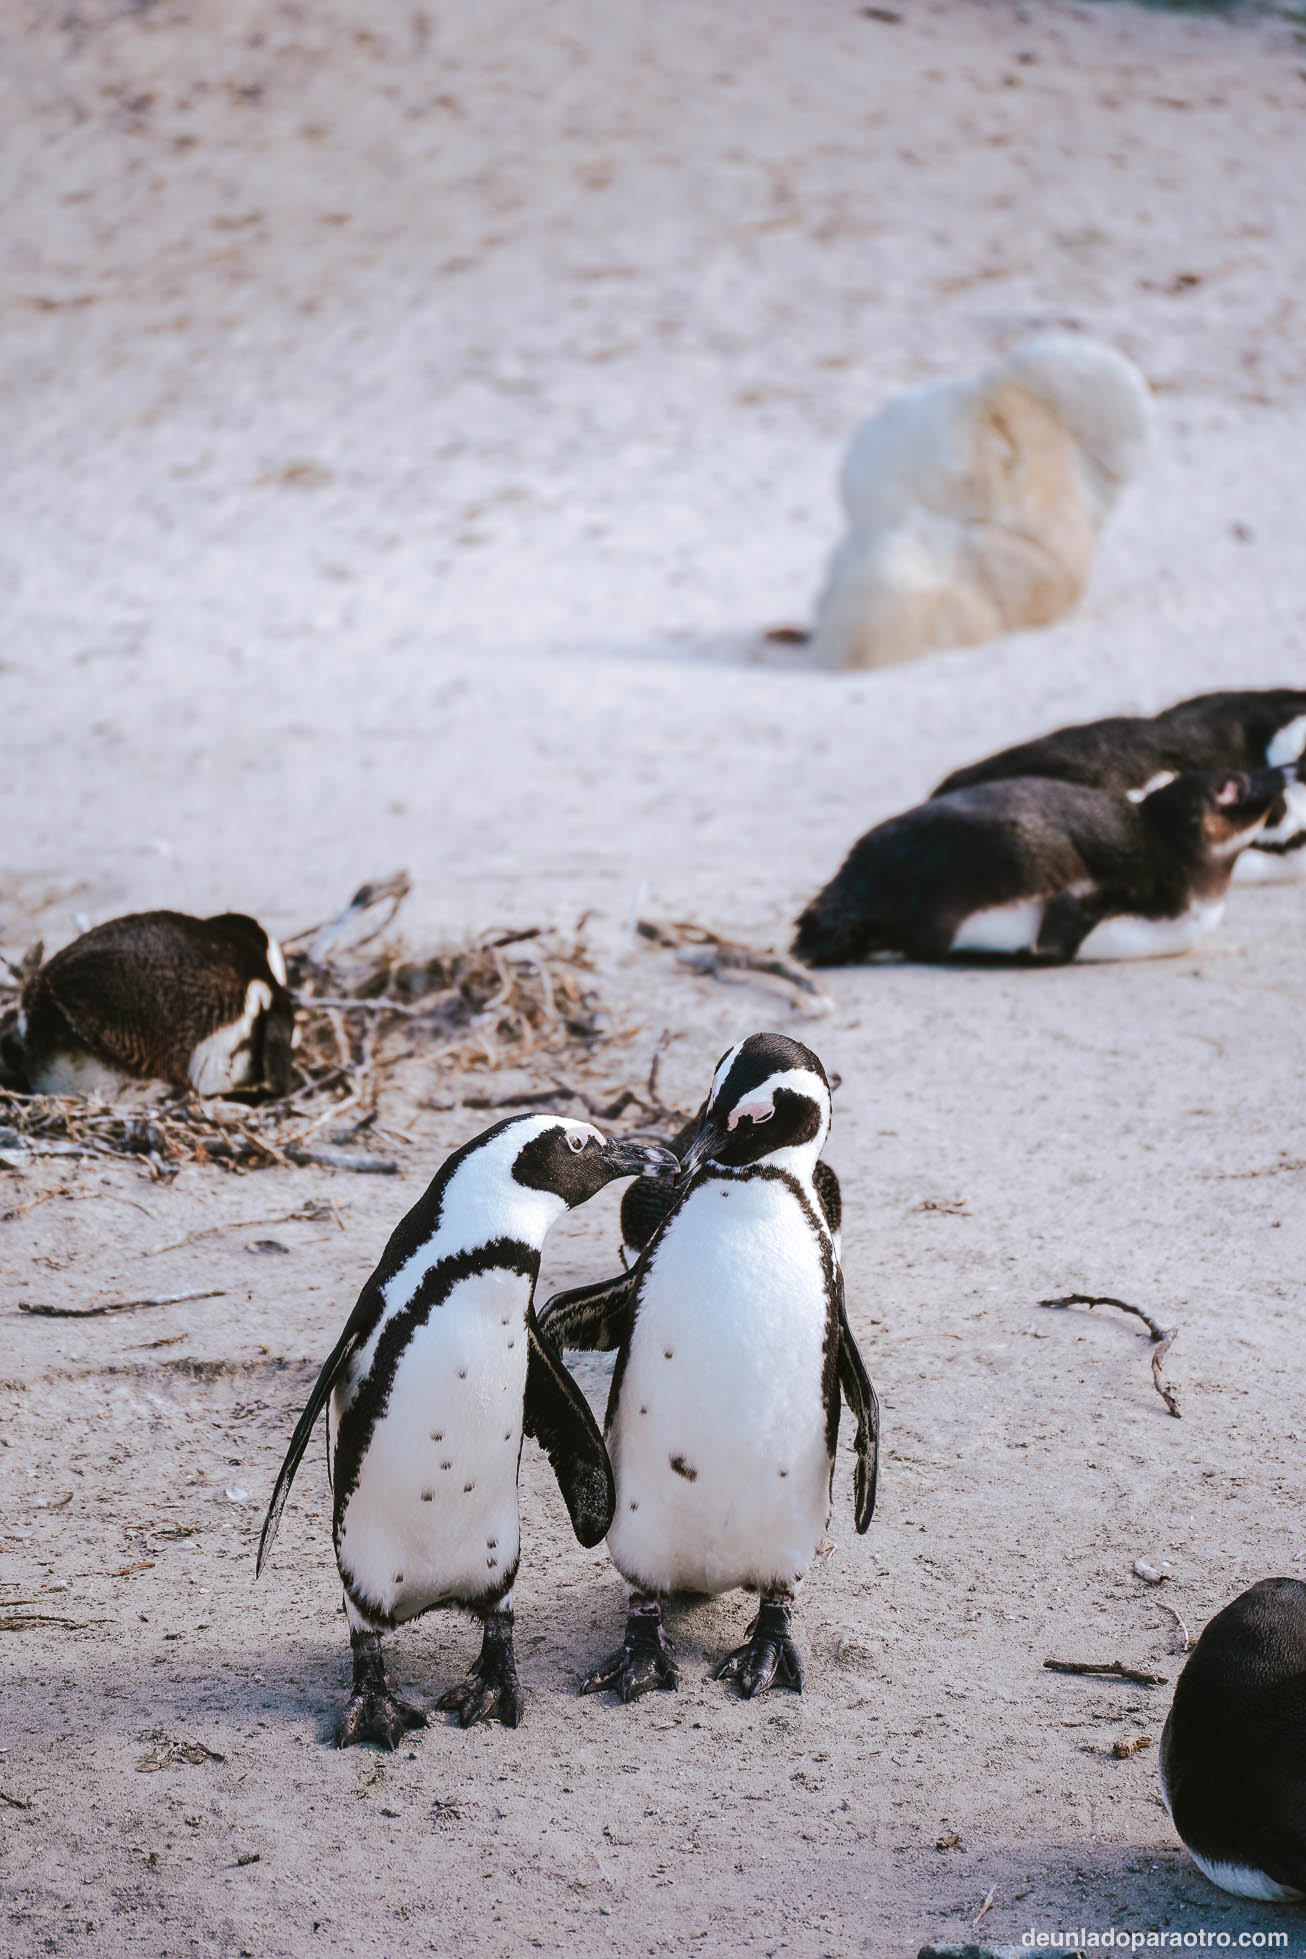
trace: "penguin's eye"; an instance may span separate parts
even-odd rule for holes
[[[584,1149],[587,1139],[581,1135],[570,1131],[567,1136],[567,1144],[572,1153],[580,1153]]]
[[[759,1125],[768,1121],[772,1118],[775,1112],[773,1105],[762,1112],[753,1112],[751,1118],[755,1125]]]

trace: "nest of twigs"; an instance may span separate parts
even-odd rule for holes
[[[588,1060],[609,1036],[609,1024],[580,927],[570,936],[545,927],[491,931],[418,958],[399,941],[378,944],[410,888],[406,874],[363,886],[339,916],[284,943],[296,1010],[295,1087],[280,1098],[178,1096],[143,1107],[110,1107],[85,1098],[26,1095],[0,1087],[0,1164],[37,1156],[127,1156],[142,1160],[155,1176],[168,1177],[187,1161],[238,1169],[317,1163],[355,1170],[394,1171],[393,1160],[358,1154],[358,1138],[385,1139],[376,1104],[385,1081],[406,1059],[449,1076]],[[500,1098],[458,1095],[456,1101],[478,1107],[544,1106],[571,1101],[593,1108],[583,1091],[560,1084],[553,1073],[541,1091]],[[628,1089],[625,1102],[654,1118],[664,1114],[652,1095]],[[0,991],[1,1014],[28,969],[26,959]],[[359,936],[358,924],[388,901],[382,921]]]

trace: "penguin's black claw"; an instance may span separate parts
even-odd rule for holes
[[[447,1691],[437,1703],[439,1710],[454,1713],[464,1729],[493,1716],[507,1727],[516,1728],[521,1720],[525,1703],[518,1677],[512,1643],[513,1621],[509,1612],[497,1612],[486,1615],[482,1650],[465,1681]]]
[[[802,1663],[789,1632],[789,1614],[787,1605],[777,1601],[765,1601],[750,1626],[748,1643],[733,1651],[714,1671],[713,1678],[731,1680],[741,1698],[754,1698],[776,1684],[802,1693],[804,1680]]]
[[[427,1725],[428,1717],[423,1710],[393,1692],[368,1690],[354,1693],[337,1726],[335,1738],[336,1746],[341,1749],[358,1743],[371,1742],[392,1751],[407,1732]]]
[[[464,1681],[441,1696],[437,1704],[440,1711],[452,1712],[464,1729],[491,1717],[496,1718],[505,1726],[516,1729],[524,1711],[524,1699],[514,1663],[487,1673],[479,1660]]]
[[[633,1610],[629,1616],[622,1647],[586,1675],[580,1687],[581,1696],[612,1688],[626,1704],[653,1689],[678,1691],[679,1670],[662,1626],[660,1608]]]

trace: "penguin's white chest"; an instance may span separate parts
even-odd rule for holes
[[[517,1484],[527,1363],[526,1311],[530,1285],[517,1273],[490,1270],[459,1283],[406,1343],[359,1466],[357,1482],[337,1520],[336,1549],[347,1590],[401,1622],[437,1604],[479,1599],[511,1584],[519,1554]],[[331,1437],[337,1476],[347,1472],[349,1450],[339,1443],[379,1393],[386,1346],[384,1322],[379,1340],[368,1343],[365,1374],[347,1376],[331,1397]]]
[[[741,1585],[789,1593],[800,1583],[828,1520],[831,1470],[822,1387],[829,1307],[821,1240],[790,1187],[776,1179],[709,1178],[693,1191],[662,1236],[642,1283],[620,1394],[607,1435],[618,1497],[607,1546],[629,1582],[655,1591],[684,1590],[715,1594]]]

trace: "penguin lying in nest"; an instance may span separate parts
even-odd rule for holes
[[[1180,775],[1137,802],[1112,791],[1031,775],[950,790],[883,823],[859,839],[839,871],[799,918],[793,952],[811,965],[839,965],[895,953],[923,962],[963,955],[1053,963],[1157,957],[1184,952],[1219,923],[1236,858],[1264,829],[1297,771],[1292,766],[1247,773],[1199,772]]]
[[[1253,1585],[1210,1620],[1182,1671],[1162,1738],[1159,1775],[1167,1809],[1194,1862],[1213,1883],[1233,1895],[1273,1902],[1293,1902],[1306,1897],[1306,1584],[1291,1578],[1270,1578]]]
[[[1206,693],[1184,701],[1152,717],[1115,717],[1074,725],[1000,752],[950,774],[933,793],[937,797],[987,782],[1026,776],[1047,777],[1113,791],[1137,800],[1180,773],[1213,769],[1247,771],[1298,763],[1306,746],[1306,689]],[[1261,831],[1237,861],[1234,876],[1238,882],[1284,881],[1306,876],[1306,785],[1289,783]]]
[[[55,954],[26,980],[5,1046],[5,1062],[31,1093],[92,1096],[108,1102],[139,1095],[143,1085],[162,1085],[210,1096],[263,1087],[282,1094],[290,1087],[293,1010],[281,948],[253,918],[233,913],[200,919],[167,910],[128,915],[100,924]]]

